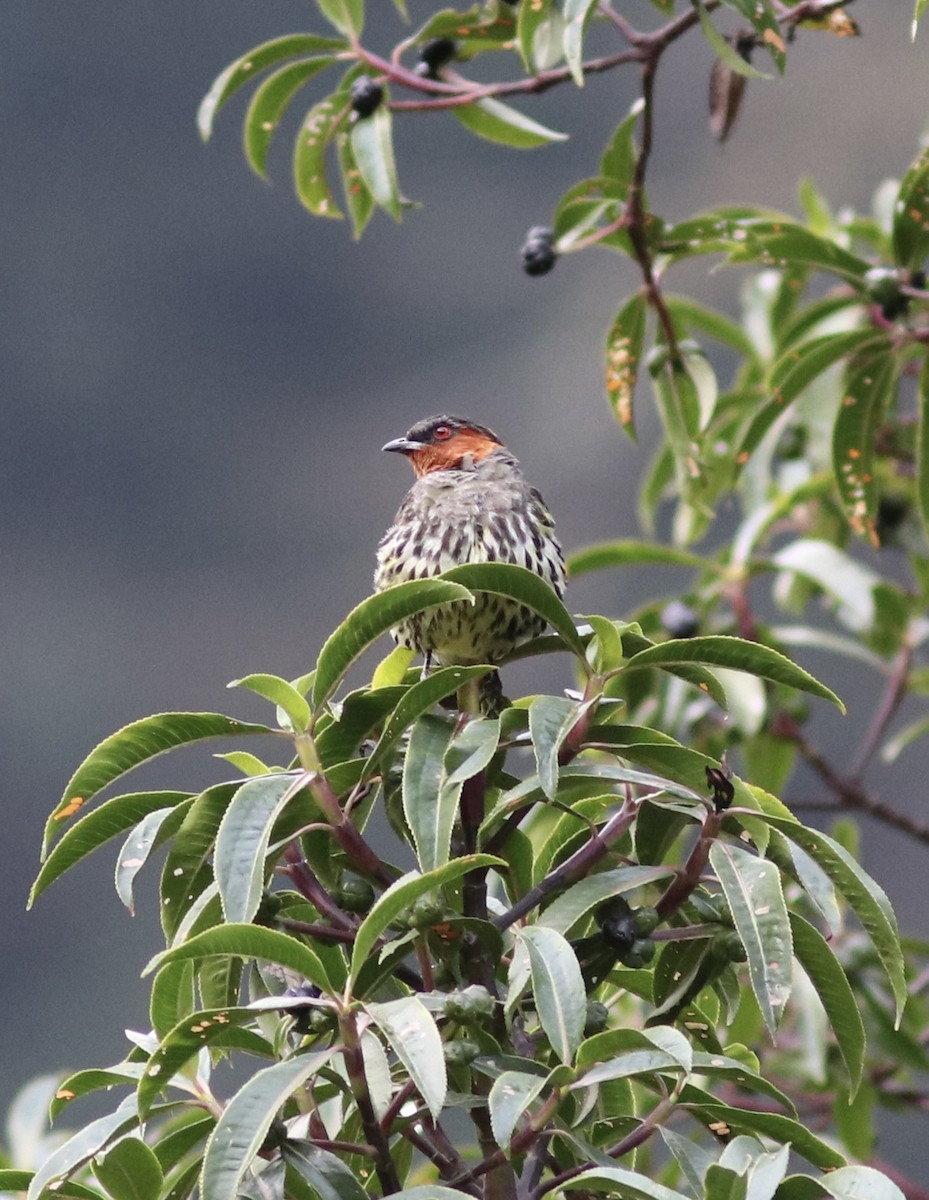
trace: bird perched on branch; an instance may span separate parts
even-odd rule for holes
[[[440,414],[415,424],[404,436],[388,442],[382,450],[405,455],[417,477],[378,547],[374,589],[379,591],[403,581],[432,577],[461,564],[499,562],[516,564],[535,572],[562,598],[566,582],[562,550],[555,536],[553,520],[539,492],[527,483],[515,458],[490,429],[464,418]],[[545,621],[524,605],[495,593],[479,593],[474,604],[461,600],[433,607],[398,624],[391,632],[396,642],[444,665],[466,665],[498,662],[521,643],[544,632]]]

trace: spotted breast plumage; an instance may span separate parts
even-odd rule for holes
[[[414,425],[405,436],[388,442],[382,449],[405,455],[417,477],[378,548],[374,587],[379,591],[403,581],[432,577],[460,564],[498,562],[517,564],[536,573],[562,598],[565,585],[564,561],[552,518],[539,492],[527,483],[516,459],[490,429],[464,418],[440,414]],[[521,643],[543,632],[546,622],[522,603],[491,593],[478,593],[475,605],[462,601],[436,606],[399,623],[391,632],[396,641],[445,666],[498,662]]]

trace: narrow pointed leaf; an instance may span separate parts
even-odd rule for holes
[[[163,808],[150,813],[138,824],[124,844],[118,857],[115,875],[115,885],[118,896],[130,913],[134,914],[133,884],[136,876],[152,852],[166,836],[163,831],[166,824],[171,825],[175,832],[190,805],[186,802],[174,808]]]
[[[929,357],[927,357],[920,372],[919,383],[919,407],[917,438],[917,494],[920,513],[924,529],[929,531]]]
[[[860,1165],[840,1167],[815,1182],[835,1200],[906,1200],[905,1193],[884,1174],[872,1167]]]
[[[328,55],[299,61],[288,65],[275,72],[257,89],[248,108],[244,123],[244,147],[247,160],[254,171],[262,178],[266,178],[266,162],[272,139],[284,115],[299,90],[317,74],[337,61],[336,56]]]
[[[503,1150],[507,1149],[519,1118],[546,1085],[546,1077],[513,1070],[504,1070],[494,1081],[488,1099],[488,1105],[494,1138]]]
[[[318,709],[333,693],[350,667],[366,648],[399,622],[413,614],[439,604],[459,600],[471,600],[471,593],[467,588],[447,579],[426,579],[400,583],[363,601],[349,615],[325,643],[318,658],[313,695],[314,707]]]
[[[351,129],[351,142],[353,155],[361,176],[375,202],[398,221],[402,218],[392,137],[392,117],[389,109],[382,104],[374,113],[355,122]]]
[[[545,619],[555,632],[559,634],[570,649],[583,660],[584,656],[584,644],[570,615],[552,588],[535,573],[519,565],[507,563],[475,563],[457,567],[443,573],[442,579],[461,585],[473,591],[485,591],[507,596],[520,602]]]
[[[463,728],[456,731],[446,752],[444,763],[447,786],[453,786],[471,779],[488,765],[496,752],[500,739],[501,725],[499,719],[471,719]]]
[[[187,812],[166,858],[161,877],[160,896],[160,915],[167,942],[171,943],[184,922],[185,915],[198,898],[213,882],[211,858],[217,830],[226,808],[237,790],[238,784],[230,783],[212,786],[196,797]]]
[[[592,571],[613,567],[661,565],[691,567],[699,569],[709,569],[713,564],[696,553],[679,547],[632,539],[620,539],[586,547],[570,555],[567,561],[570,578],[577,578]]]
[[[866,537],[876,546],[878,542],[876,522],[878,503],[878,485],[875,477],[874,458],[875,439],[890,400],[896,372],[895,358],[888,345],[883,352],[870,356],[863,362],[853,361],[843,392],[843,399],[836,416],[833,434],[833,463],[835,478],[849,525],[856,534]]]
[[[565,1063],[570,1063],[582,1039],[586,1014],[586,991],[578,960],[568,940],[553,929],[537,926],[521,929],[519,935],[528,952],[534,1000],[542,1027],[556,1055]]]
[[[929,250],[929,148],[924,148],[902,180],[894,210],[892,241],[895,259],[900,266],[916,270],[922,267]]]
[[[396,880],[378,899],[360,926],[355,937],[349,978],[352,983],[356,980],[359,972],[370,956],[378,939],[390,925],[401,911],[421,896],[459,878],[470,870],[485,867],[505,865],[502,860],[490,855],[478,854],[459,857],[441,867],[426,874],[413,871]]]
[[[762,644],[724,635],[715,635],[688,639],[674,639],[646,648],[629,659],[627,670],[648,666],[666,666],[693,663],[724,667],[742,671],[829,700],[844,712],[844,705],[832,691],[784,655]]]
[[[526,71],[530,73],[548,69],[556,64],[563,55],[561,37],[563,29],[563,16],[554,6],[554,0],[540,0],[535,3],[519,6],[517,10],[517,29],[520,54]]]
[[[822,1003],[849,1075],[850,1082],[849,1095],[853,1099],[861,1082],[866,1044],[864,1025],[850,984],[842,967],[828,943],[812,925],[796,913],[790,913],[794,953],[806,972]]]
[[[270,701],[283,711],[289,719],[291,728],[298,732],[303,731],[308,727],[311,717],[311,710],[304,696],[289,682],[275,675],[261,673],[250,675],[230,682],[229,687],[244,687]]]
[[[339,166],[345,203],[351,220],[354,240],[359,240],[376,208],[376,202],[359,168],[350,132],[343,127],[335,136]]]
[[[70,780],[59,804],[46,823],[43,851],[43,860],[57,833],[63,830],[63,823],[106,786],[139,765],[180,746],[218,737],[268,733],[275,732],[265,725],[245,723],[221,714],[209,713],[168,713],[156,715],[131,723],[102,741],[81,764]]]
[[[620,309],[607,336],[606,349],[606,389],[608,402],[612,411],[626,433],[631,437],[635,437],[633,400],[643,349],[647,320],[648,306],[644,294],[638,293]]]
[[[580,87],[584,85],[584,76],[582,66],[584,36],[590,19],[597,6],[597,0],[565,0],[563,8],[565,27],[563,37],[563,45],[565,58],[576,84]]]
[[[92,1121],[49,1155],[32,1177],[27,1194],[27,1200],[37,1200],[51,1183],[60,1179],[95,1157],[104,1147],[129,1129],[138,1125],[138,1116],[132,1103],[126,1102],[114,1112]]]
[[[250,779],[238,789],[225,812],[217,833],[214,860],[214,873],[219,889],[225,920],[230,923],[250,923],[258,910],[265,885],[265,861],[273,827],[287,802],[299,787],[299,777],[289,774],[278,774]]]
[[[333,986],[322,962],[316,952],[295,937],[269,928],[244,924],[227,924],[206,930],[187,941],[154,957],[147,965],[143,974],[149,974],[167,963],[190,959],[195,960],[216,956],[235,956],[247,959],[253,958],[278,964],[297,972],[329,993],[333,993]]]
[[[153,1150],[138,1137],[123,1138],[92,1165],[94,1174],[113,1200],[158,1200],[164,1180],[162,1168]]]
[[[544,909],[538,919],[540,924],[566,935],[579,920],[607,899],[667,878],[676,872],[670,866],[646,866],[630,865],[590,875],[571,886]]]
[[[143,821],[149,814],[167,807],[179,806],[192,799],[189,793],[168,791],[125,794],[108,800],[75,823],[55,845],[44,862],[31,890],[28,904],[30,908],[41,893],[55,880],[108,841]]]
[[[219,1042],[238,1027],[255,1023],[257,1014],[252,1008],[209,1009],[187,1013],[180,1022],[166,1034],[158,1048],[151,1056],[139,1082],[137,1095],[140,1115],[144,1119],[158,1095],[167,1087],[173,1077],[205,1047]],[[267,1043],[267,1052],[271,1054],[271,1046]]]
[[[419,719],[412,729],[403,768],[402,791],[403,809],[414,840],[420,870],[428,872],[448,862],[451,837],[461,786],[447,788],[443,763],[454,729],[453,725],[446,719],[427,714]]]
[[[752,66],[715,28],[701,0],[693,0],[704,35],[717,58],[733,71],[742,76],[770,80],[771,76]]]
[[[565,140],[567,136],[544,126],[517,110],[497,100],[483,99],[470,104],[456,106],[451,111],[458,121],[473,133],[487,140],[519,149],[527,149]]]
[[[245,1082],[227,1103],[207,1144],[200,1176],[200,1193],[203,1200],[235,1200],[247,1171],[262,1145],[274,1118],[291,1095],[319,1070],[332,1056],[334,1047],[324,1051],[294,1056],[258,1072]]]
[[[319,1196],[321,1200],[369,1200],[368,1194],[357,1180],[351,1170],[334,1154],[310,1143],[288,1138],[282,1150],[285,1162],[299,1172]]]
[[[261,71],[278,62],[301,55],[348,49],[345,39],[306,34],[296,34],[274,39],[254,48],[228,66],[215,80],[200,105],[197,116],[197,124],[202,140],[208,140],[211,135],[215,116],[231,96],[245,84],[255,79]]]
[[[689,1200],[684,1194],[660,1184],[637,1172],[621,1167],[609,1167],[597,1166],[574,1177],[571,1181],[574,1188],[608,1193],[614,1197],[622,1196],[624,1200]]]
[[[384,725],[380,736],[368,759],[362,774],[363,779],[369,778],[377,772],[388,753],[416,719],[431,710],[439,701],[452,694],[462,685],[489,672],[493,667],[479,665],[468,667],[449,667],[434,671],[404,691],[399,702]]]
[[[349,112],[347,92],[338,91],[314,105],[303,120],[294,143],[293,172],[295,190],[300,201],[313,215],[336,219],[343,217],[328,182],[325,159],[327,150]]]
[[[363,30],[365,9],[365,0],[317,0],[317,4],[321,12],[342,32],[350,37],[358,38]]]
[[[438,1119],[445,1101],[448,1083],[442,1043],[435,1020],[423,1003],[415,996],[407,996],[400,999],[379,1003],[369,1002],[364,1007],[383,1034],[394,1052],[403,1063],[434,1119]]]
[[[540,696],[532,702],[529,708],[529,727],[540,783],[548,799],[554,799],[558,790],[559,767],[558,758],[563,742],[580,716],[581,708],[576,702],[555,696]]]
[[[790,926],[778,869],[773,863],[726,842],[716,840],[710,849],[710,862],[720,881],[738,933],[746,950],[752,987],[769,1032],[774,1034],[791,990],[792,946]]]
[[[907,998],[904,960],[894,913],[886,894],[839,843],[821,831],[810,829],[793,820],[766,812],[765,819],[789,839],[797,844],[819,864],[843,895],[870,938],[882,963],[896,1001],[898,1022]]]

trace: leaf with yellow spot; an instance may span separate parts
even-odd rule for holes
[[[607,398],[611,408],[624,430],[630,437],[635,438],[633,399],[643,347],[646,327],[647,305],[644,295],[638,293],[620,309],[608,334],[606,345],[606,384]]]
[[[874,474],[874,446],[875,436],[893,391],[897,370],[896,359],[886,341],[875,353],[858,356],[850,363],[845,387],[833,430],[833,464],[836,482],[848,522],[853,531],[877,545],[876,516],[878,500],[878,490]]]

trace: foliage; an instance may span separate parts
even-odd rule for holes
[[[46,824],[45,859],[31,897],[114,838],[122,838],[115,887],[131,910],[136,875],[159,850],[164,950],[150,961],[152,1032],[135,1034],[124,1062],[71,1076],[54,1092],[54,1117],[87,1094],[126,1090],[118,1105],[57,1145],[42,1141],[35,1114],[48,1083],[33,1086],[13,1114],[28,1161],[12,1145],[0,1188],[100,1200],[234,1200],[236,1196],[355,1200],[371,1194],[523,1200],[603,1194],[660,1200],[896,1199],[901,1189],[872,1165],[875,1107],[922,1100],[913,1078],[926,1070],[926,945],[901,940],[886,893],[856,862],[854,827],[808,828],[779,798],[802,759],[840,812],[861,810],[926,843],[929,829],[871,796],[860,775],[878,752],[892,758],[929,729],[929,717],[892,729],[903,696],[927,694],[929,465],[927,408],[929,157],[877,190],[873,214],[834,213],[809,181],[801,186],[803,217],[724,207],[669,225],[650,208],[645,186],[653,136],[652,86],[666,48],[688,34],[707,39],[717,57],[711,84],[711,127],[720,138],[732,131],[746,86],[763,74],[783,72],[793,38],[857,30],[835,1],[654,0],[655,28],[634,30],[617,3],[494,0],[435,13],[383,58],[363,43],[365,0],[316,0],[329,32],[281,36],[243,55],[218,77],[199,110],[203,137],[228,99],[260,76],[245,117],[245,156],[264,175],[271,138],[301,89],[340,69],[337,86],[313,102],[295,137],[294,176],[298,197],[315,216],[341,216],[326,172],[336,165],[357,237],[379,206],[398,220],[409,206],[398,183],[391,124],[410,110],[448,112],[479,136],[527,149],[561,138],[509,102],[633,63],[641,71],[642,95],[614,132],[593,175],[570,186],[547,228],[530,230],[523,256],[529,274],[547,274],[561,256],[600,245],[636,262],[642,283],[608,325],[606,395],[620,425],[632,435],[645,374],[666,435],[642,485],[641,514],[649,539],[606,542],[575,553],[570,572],[667,566],[676,600],[651,602],[627,617],[573,617],[535,575],[505,564],[469,565],[365,599],[323,645],[315,670],[292,681],[261,673],[236,682],[276,706],[274,723],[250,725],[216,713],[165,713],[129,724],[87,756]],[[395,650],[362,686],[347,686],[359,660],[399,619],[486,590],[515,598],[545,618],[551,631],[512,656],[563,655],[565,693],[523,696],[482,714],[474,700],[487,667],[446,667],[427,676]],[[843,703],[792,657],[810,648],[847,658],[876,677],[874,716],[854,764],[836,767],[811,739],[809,712]],[[107,792],[131,770],[172,749],[227,736],[276,738],[278,767],[241,748],[223,753],[227,776],[203,791]],[[739,320],[666,290],[668,272],[699,254],[749,268]],[[474,82],[457,69],[474,60],[507,62],[502,81]],[[712,547],[714,512],[724,498],[738,515],[722,544]],[[396,839],[391,852],[373,848],[371,815],[384,813]],[[889,547],[906,556],[906,582],[884,569]],[[590,38],[612,32],[620,48],[591,58]],[[672,546],[653,537],[664,512],[671,513]],[[762,621],[758,603],[789,616]],[[721,33],[727,9],[741,24]]]

